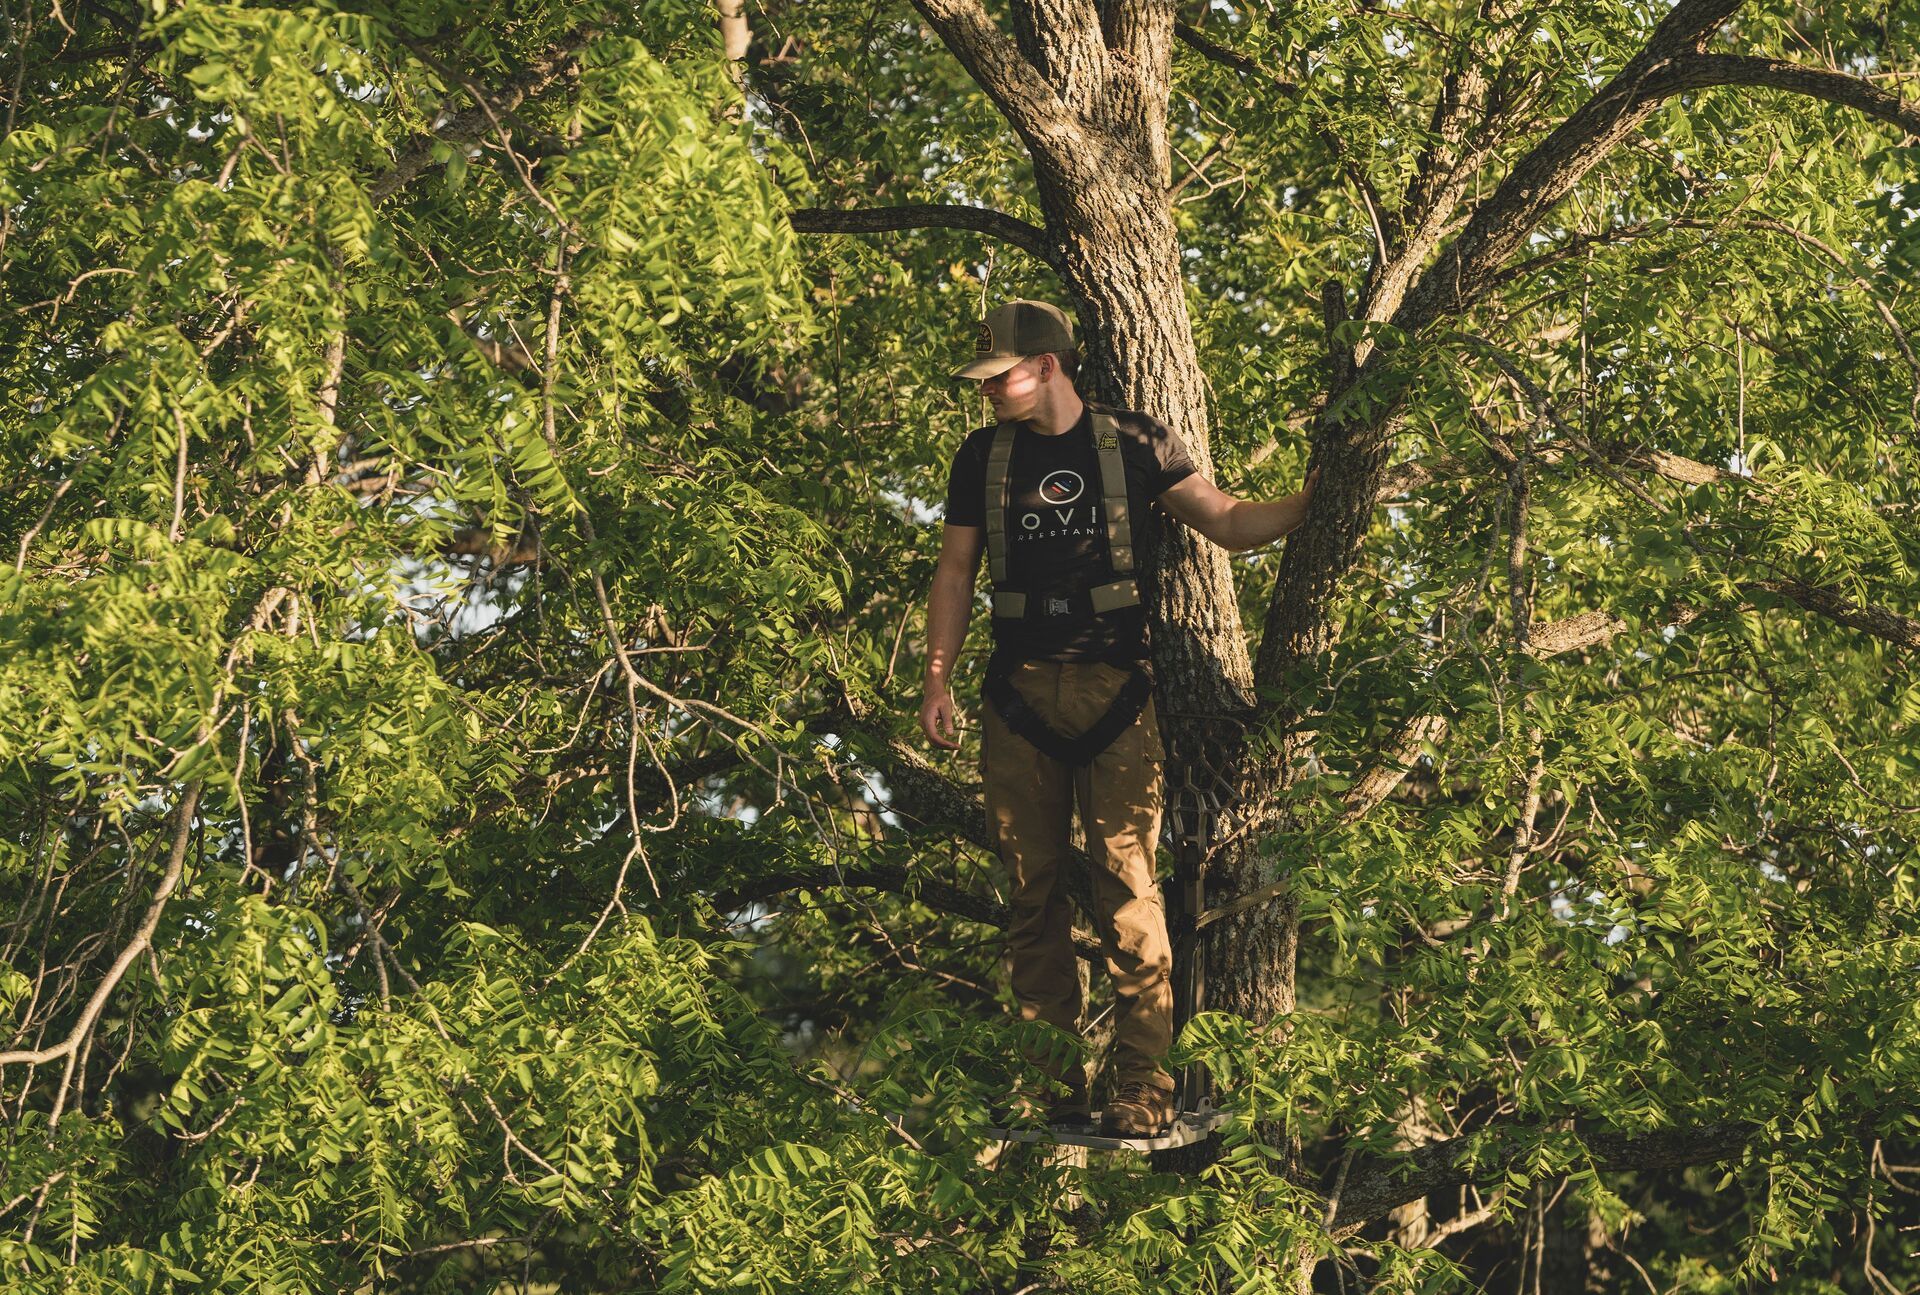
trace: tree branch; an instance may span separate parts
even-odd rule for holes
[[[536,532],[524,532],[506,545],[496,542],[490,530],[484,527],[472,527],[458,531],[438,549],[437,556],[448,558],[465,556],[486,558],[498,569],[538,561],[544,552]]]
[[[1548,210],[1653,112],[1660,96],[1648,92],[1648,84],[1681,57],[1698,54],[1710,37],[1740,6],[1742,0],[1680,0],[1656,29],[1644,48],[1544,140],[1519,160],[1491,197],[1478,205],[1463,230],[1401,303],[1393,322],[1412,335],[1443,315],[1464,310],[1485,290],[1491,275],[1517,251]]]
[[[1092,157],[1074,158],[1093,146],[1073,112],[1036,68],[1023,57],[1012,38],[996,26],[978,0],[913,0],[914,5],[1033,152],[1069,174],[1093,163]]]
[[[71,1080],[75,1051],[90,1034],[112,992],[135,960],[149,947],[168,900],[181,881],[194,815],[204,783],[197,779],[185,787],[175,811],[174,831],[162,877],[146,912],[128,944],[121,950],[82,1010],[81,1016],[65,1039],[45,1049],[0,1052],[0,1066],[12,1064],[37,1065],[64,1057],[68,1058],[65,1082]]]
[[[1920,136],[1920,102],[1907,101],[1874,86],[1871,82],[1842,72],[1763,57],[1729,54],[1701,54],[1674,61],[1648,81],[1642,92],[1651,98],[1662,98],[1691,89],[1743,85],[1765,87],[1819,99],[1850,108],[1900,127],[1909,135]]]
[[[1745,593],[1763,592],[1784,597],[1811,611],[1901,647],[1920,648],[1920,620],[1880,608],[1854,602],[1837,590],[1788,578],[1744,581],[1737,586]]]
[[[1381,759],[1353,784],[1344,798],[1342,822],[1351,823],[1363,818],[1387,798],[1409,773],[1427,745],[1438,745],[1444,738],[1450,725],[1446,717],[1434,713],[1407,717],[1387,740]]]
[[[1500,268],[1553,205],[1665,99],[1688,90],[1744,85],[1777,89],[1841,105],[1895,125],[1911,136],[1920,136],[1920,105],[1882,90],[1867,80],[1837,71],[1756,56],[1703,53],[1705,39],[1739,6],[1739,0],[1682,0],[1639,56],[1514,167],[1495,194],[1477,209],[1465,230],[1408,299],[1397,323],[1412,332],[1445,313],[1463,309],[1495,281]]]
[[[1490,197],[1476,205],[1460,234],[1445,247],[1392,314],[1392,322],[1401,336],[1414,337],[1442,318],[1472,307],[1553,206],[1653,113],[1660,93],[1680,88],[1684,75],[1757,78],[1812,91],[1906,121],[1907,108],[1869,86],[1845,86],[1819,75],[1807,78],[1748,63],[1697,63],[1677,74],[1670,65],[1704,55],[1710,37],[1741,8],[1742,0],[1677,0],[1639,53],[1512,168]],[[1390,365],[1375,351],[1346,389],[1333,389],[1316,432],[1314,462],[1327,468],[1306,523],[1289,539],[1267,607],[1254,678],[1263,685],[1277,682],[1330,644],[1335,587],[1357,559],[1401,410],[1404,388],[1392,387],[1384,402],[1363,413],[1340,412],[1350,391],[1365,388]],[[1299,738],[1289,731],[1288,748]]]
[[[1336,1236],[1349,1234],[1400,1205],[1440,1190],[1499,1180],[1513,1162],[1532,1152],[1529,1130],[1513,1129],[1477,1133],[1427,1144],[1401,1157],[1364,1163],[1349,1174],[1331,1227]],[[1749,1124],[1725,1122],[1634,1136],[1595,1131],[1580,1138],[1592,1162],[1601,1169],[1639,1170],[1683,1167],[1725,1160],[1739,1153],[1756,1130]]]
[[[386,200],[429,167],[436,142],[463,144],[475,142],[492,129],[495,116],[512,111],[529,98],[545,90],[556,81],[577,74],[579,50],[599,34],[599,28],[586,24],[568,33],[542,53],[525,71],[485,98],[486,102],[447,117],[428,133],[417,137],[398,155],[394,167],[369,187],[369,196],[375,204]]]
[[[998,210],[953,204],[908,204],[884,208],[845,209],[799,208],[788,213],[792,228],[801,233],[869,233],[926,228],[950,228],[977,231],[1026,251],[1050,267],[1060,269],[1059,254],[1044,230]]]
[[[1620,441],[1600,441],[1591,445],[1594,458],[1615,466],[1639,469],[1684,485],[1698,485],[1727,480],[1744,481],[1755,498],[1766,500],[1772,496],[1747,476],[1658,449],[1647,448]],[[1375,503],[1386,503],[1405,499],[1419,489],[1439,481],[1472,478],[1483,475],[1483,468],[1457,456],[1444,453],[1426,458],[1400,461],[1383,472]],[[1550,445],[1541,447],[1535,456],[1543,464],[1557,464],[1568,455],[1568,449]]]
[[[1761,607],[1753,594],[1770,594],[1901,647],[1920,648],[1920,620],[1881,608],[1853,602],[1837,590],[1788,579],[1741,581],[1738,586],[1748,596],[1732,610]],[[1438,714],[1418,714],[1404,720],[1384,744],[1380,757],[1351,787],[1344,798],[1342,822],[1351,823],[1364,817],[1380,805],[1408,775],[1427,744],[1438,745],[1448,733],[1448,719]],[[1594,610],[1531,626],[1525,651],[1539,660],[1593,647],[1630,628],[1628,622],[1606,610]],[[1701,614],[1703,608],[1680,601],[1658,618],[1663,628],[1685,626]]]
[[[1384,235],[1357,309],[1361,317],[1373,323],[1393,318],[1411,284],[1453,223],[1458,208],[1488,151],[1508,93],[1506,70],[1491,78],[1487,69],[1504,61],[1508,49],[1521,30],[1512,20],[1512,0],[1484,0],[1479,17],[1486,26],[1484,37],[1460,40],[1433,111],[1426,144],[1401,205],[1390,218],[1374,217]],[[1371,345],[1364,340],[1356,348],[1356,362],[1364,362]],[[1478,128],[1469,132],[1469,122],[1479,116]]]
[[[1008,922],[1008,907],[946,882],[912,875],[906,868],[884,864],[867,864],[856,868],[820,867],[759,878],[714,895],[710,901],[718,912],[732,913],[782,894],[801,889],[863,888],[905,895],[941,912],[1005,929]]]
[[[1375,237],[1377,265],[1387,258],[1389,245],[1397,235],[1393,215],[1386,210],[1375,187],[1364,169],[1353,156],[1343,140],[1321,114],[1313,113],[1313,127],[1344,176],[1355,188],[1366,211]],[[1301,89],[1298,83],[1267,69],[1253,59],[1216,42],[1188,24],[1175,22],[1174,32],[1180,40],[1209,59],[1245,78],[1257,78],[1291,98],[1298,98]]]
[[[902,895],[938,912],[1006,930],[1012,922],[1008,907],[949,883],[914,875],[902,866],[871,864],[855,868],[822,867],[759,878],[714,896],[711,901],[720,913],[736,912],[749,906],[798,889],[869,889]],[[1105,959],[1098,941],[1077,929],[1072,936],[1077,956],[1098,965]]]
[[[1509,45],[1522,31],[1522,25],[1513,23],[1512,0],[1489,0],[1481,6],[1480,26],[1471,27],[1456,41],[1427,130],[1427,142],[1417,161],[1402,206],[1408,223],[1418,223],[1439,206],[1439,196],[1459,170],[1470,121],[1483,110],[1491,83],[1487,73],[1501,62]]]
[[[1196,28],[1184,22],[1175,22],[1174,31],[1180,40],[1212,61],[1216,62],[1244,77],[1254,77],[1266,82],[1289,96],[1296,96],[1301,92],[1298,84],[1263,67],[1254,59],[1215,42]]]

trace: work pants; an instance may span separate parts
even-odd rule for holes
[[[985,806],[996,849],[1012,876],[1011,924],[1008,943],[1014,994],[1023,1020],[1040,1019],[1074,1034],[1083,1006],[1071,931],[1072,906],[1064,887],[1074,804],[1078,803],[1092,869],[1093,918],[1116,994],[1112,1067],[1115,1084],[1138,1080],[1173,1089],[1163,1058],[1172,1040],[1171,951],[1162,897],[1155,876],[1155,852],[1161,825],[1164,754],[1154,704],[1151,699],[1136,721],[1087,765],[1076,767],[1057,762],[1008,728],[990,703],[985,706],[982,755]],[[1013,668],[1013,686],[1055,730],[1068,736],[1084,732],[1104,714],[1130,671],[1102,662],[1028,661]]]

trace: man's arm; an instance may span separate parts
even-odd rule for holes
[[[984,547],[984,526],[945,525],[942,544],[928,602],[927,659],[920,716],[922,730],[937,747],[956,748],[958,726],[949,688],[951,672],[965,639],[978,564]]]
[[[1270,543],[1298,527],[1303,520],[1318,472],[1317,465],[1308,475],[1301,491],[1273,501],[1240,500],[1222,491],[1196,472],[1162,492],[1157,501],[1173,516],[1209,540],[1230,551],[1241,551]]]

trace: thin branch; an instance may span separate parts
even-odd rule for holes
[[[437,550],[437,555],[444,558],[468,556],[486,558],[497,570],[517,565],[539,561],[545,552],[536,531],[526,531],[504,544],[495,541],[491,531],[483,526],[459,530]]]
[[[1902,647],[1920,647],[1920,620],[1880,608],[1857,603],[1836,589],[1789,578],[1740,580],[1737,585],[1745,594],[1766,593],[1787,597],[1803,607]],[[1483,338],[1463,333],[1461,339],[1484,351],[1563,437],[1618,484],[1659,512],[1669,511],[1638,485],[1624,478],[1562,418],[1548,394],[1500,348]],[[1704,556],[1709,550],[1682,525],[1679,537]],[[1677,456],[1667,456],[1666,466],[1687,465],[1704,473],[1710,469]],[[1755,491],[1763,501],[1769,496],[1763,491]],[[1727,551],[1723,556],[1741,556]]]
[[[1737,221],[1735,227],[1778,234],[1814,251],[1846,270],[1852,272],[1852,285],[1866,293],[1894,340],[1914,378],[1913,411],[1920,417],[1920,361],[1905,330],[1886,301],[1875,291],[1872,281],[1853,268],[1839,250],[1812,233],[1798,229],[1783,221],[1761,216]],[[1680,220],[1673,222],[1684,227],[1717,228],[1717,223],[1703,220]]]
[[[1207,167],[1229,147],[1236,137],[1233,131],[1228,131],[1208,149],[1197,162],[1189,163],[1186,173],[1165,191],[1169,202],[1177,200],[1182,192],[1196,179],[1203,175]],[[1181,156],[1184,161],[1186,156],[1181,152]]]
[[[1448,1188],[1499,1181],[1513,1163],[1533,1153],[1531,1130],[1510,1129],[1479,1132],[1428,1144],[1405,1155],[1367,1163],[1348,1178],[1332,1227],[1336,1234],[1348,1234],[1402,1204]],[[1589,1157],[1596,1168],[1622,1170],[1674,1168],[1713,1163],[1738,1155],[1756,1130],[1749,1124],[1726,1122],[1634,1136],[1595,1131],[1580,1138]]]
[[[784,893],[802,889],[845,888],[872,889],[907,895],[929,907],[965,919],[1004,928],[1010,920],[1008,906],[971,893],[946,881],[912,875],[905,867],[871,863],[857,868],[819,867],[763,877],[714,895],[710,901],[719,913],[734,913]]]
[[[1180,40],[1206,57],[1244,77],[1254,77],[1290,96],[1297,97],[1302,89],[1297,83],[1264,67],[1252,58],[1219,44],[1188,23],[1175,21],[1174,32]]]
[[[1061,268],[1060,255],[1044,230],[1005,213],[992,209],[952,204],[908,204],[885,208],[846,209],[800,208],[790,212],[790,224],[799,233],[872,233],[927,228],[949,228],[975,231],[1020,248],[1056,270]]]
[[[417,137],[398,155],[394,167],[368,187],[369,198],[376,204],[388,199],[430,166],[436,143],[464,144],[475,142],[493,128],[494,114],[479,106],[445,117],[431,132]],[[598,27],[583,24],[547,48],[525,71],[485,97],[495,112],[509,112],[560,80],[578,73],[577,53],[600,33]]]
[[[0,1066],[12,1064],[37,1065],[65,1057],[68,1061],[67,1074],[69,1081],[78,1047],[90,1034],[112,992],[136,959],[148,948],[169,899],[181,880],[194,814],[204,782],[198,778],[187,785],[175,810],[174,831],[165,868],[146,912],[128,944],[124,946],[93,993],[67,1038],[47,1048],[0,1053]]]
[[[168,533],[168,542],[177,543],[181,539],[185,505],[185,491],[190,437],[184,414],[179,406],[175,405],[172,412],[178,438],[173,489],[173,508]]]
[[[1423,1248],[1430,1249],[1436,1248],[1440,1242],[1452,1236],[1483,1224],[1496,1215],[1504,1206],[1506,1192],[1503,1188],[1495,1193],[1491,1201],[1474,1209],[1462,1213],[1432,1228],[1422,1242]]]
[[[929,833],[960,839],[992,853],[996,848],[981,798],[974,790],[957,784],[905,741],[893,735],[887,726],[867,713],[865,705],[843,692],[837,712],[816,719],[808,725],[813,731],[831,731],[860,739],[855,753],[880,774],[891,796],[886,806],[909,832]],[[1092,864],[1083,851],[1073,850],[1065,856],[1062,882],[1070,898],[1085,912],[1092,912]]]
[[[875,863],[857,868],[822,867],[764,877],[715,895],[711,901],[717,911],[729,914],[794,890],[866,889],[901,895],[938,912],[1006,930],[1012,922],[1009,907],[939,880],[915,876],[903,867]],[[1088,934],[1076,931],[1073,937],[1076,955],[1097,965],[1105,959],[1099,942]]]

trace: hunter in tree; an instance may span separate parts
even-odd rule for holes
[[[1115,995],[1110,1093],[1101,1131],[1123,1137],[1156,1137],[1174,1119],[1174,1082],[1163,1061],[1173,1037],[1172,950],[1154,862],[1161,823],[1163,750],[1154,703],[1148,621],[1134,577],[1135,525],[1154,526],[1153,503],[1226,550],[1253,549],[1299,526],[1313,486],[1271,502],[1236,500],[1199,473],[1176,431],[1146,413],[1092,406],[1074,388],[1079,358],[1071,323],[1059,308],[1039,301],[1013,300],[987,315],[975,337],[975,358],[952,376],[979,381],[997,421],[972,432],[956,452],[950,471],[943,542],[931,592],[921,728],[940,747],[957,747],[950,674],[964,640],[979,558],[989,558],[994,646],[986,670],[982,759],[985,808],[997,852],[1012,876],[1011,982],[1022,1017],[1075,1033],[1083,1004],[1067,895],[1061,883],[1077,799],[1093,866],[1093,912]],[[1080,1062],[1058,1051],[1036,1059],[1058,1083],[1051,1102],[1019,1093],[1012,1107],[1067,1126],[1089,1119],[1089,1088]]]

